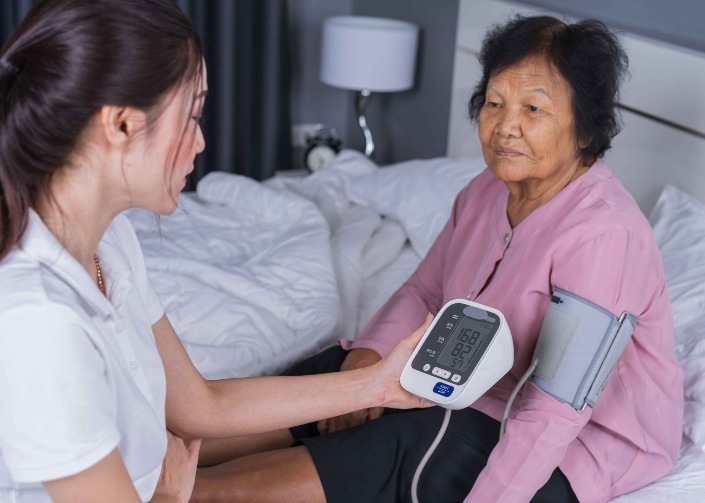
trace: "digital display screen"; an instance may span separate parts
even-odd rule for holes
[[[493,328],[493,324],[467,317],[463,317],[455,328],[446,344],[438,357],[437,362],[438,363],[456,371],[463,372],[467,371],[474,357]]]

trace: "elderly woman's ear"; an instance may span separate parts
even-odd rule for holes
[[[582,159],[583,165],[591,165],[595,162],[596,158],[594,155],[585,154],[585,153],[593,142],[593,137],[586,137],[580,138],[580,136],[577,140],[577,147]]]

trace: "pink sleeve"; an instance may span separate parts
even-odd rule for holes
[[[490,455],[486,468],[482,471],[465,502],[511,501],[516,503],[529,502],[535,494],[547,481],[562,459],[569,443],[573,441],[590,418],[592,409],[588,407],[581,414],[567,404],[561,403],[545,393],[529,381],[525,385],[518,401],[512,409],[516,411],[507,422],[505,434]]]
[[[569,444],[574,441],[591,417],[593,409],[588,406],[581,414],[567,404],[560,402],[529,382],[524,387],[512,408],[504,436],[493,450],[485,467],[465,501],[470,502],[501,501],[528,502],[547,481],[563,458]],[[552,287],[566,290],[588,299],[618,315],[625,310],[639,317],[648,306],[649,295],[655,291],[654,283],[659,276],[652,267],[654,258],[650,248],[638,236],[623,229],[616,229],[591,239],[568,253],[567,260],[556,262],[551,279]],[[612,404],[602,401],[597,403],[604,412]],[[615,371],[608,384],[619,378]]]
[[[353,342],[344,345],[345,349],[369,348],[384,356],[402,339],[418,328],[424,321],[428,312],[435,315],[442,306],[443,296],[443,281],[446,258],[455,227],[464,204],[467,186],[456,199],[449,219],[426,256],[414,273],[376,313]]]

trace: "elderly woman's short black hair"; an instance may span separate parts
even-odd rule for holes
[[[600,21],[588,20],[570,24],[549,16],[524,17],[517,16],[505,24],[493,27],[485,37],[480,57],[483,74],[469,102],[469,117],[476,123],[485,101],[486,90],[490,77],[532,56],[542,56],[546,63],[557,70],[570,87],[574,116],[575,134],[584,163],[591,164],[610,148],[612,139],[620,130],[620,123],[616,107],[619,87],[628,65],[628,59],[616,36]]]

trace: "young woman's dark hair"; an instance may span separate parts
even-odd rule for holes
[[[547,64],[555,68],[565,80],[571,89],[576,137],[584,164],[590,165],[611,147],[611,140],[621,129],[616,107],[620,83],[627,70],[628,59],[616,36],[610,32],[601,21],[589,20],[569,24],[549,16],[526,17],[517,16],[505,24],[493,27],[488,33],[483,43],[480,58],[483,74],[468,104],[470,118],[476,123],[484,105],[487,86],[491,76],[532,56],[537,55],[544,57]]]
[[[131,106],[144,110],[148,113],[148,128],[158,116],[163,99],[171,90],[190,81],[197,82],[201,74],[202,49],[199,37],[186,17],[171,0],[44,0],[37,3],[0,51],[0,261],[19,242],[27,224],[30,209],[46,189],[52,176],[68,163],[88,122],[103,105]]]

